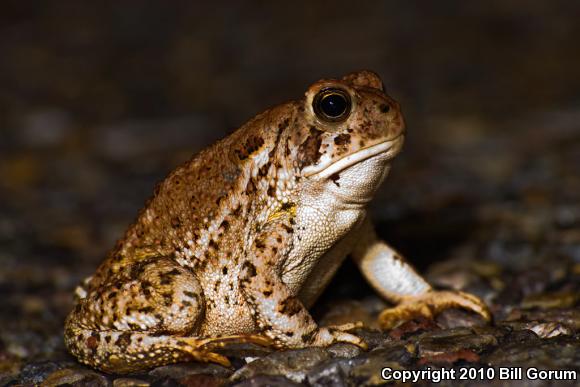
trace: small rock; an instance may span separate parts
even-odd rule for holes
[[[580,294],[577,292],[571,292],[549,293],[535,294],[525,297],[521,304],[522,308],[526,309],[539,308],[543,309],[564,308],[573,307],[580,299]]]
[[[262,358],[257,359],[238,370],[231,376],[231,380],[234,381],[251,378],[260,375],[283,375],[293,381],[300,383],[305,380],[307,370],[310,369],[321,362],[330,358],[330,355],[325,349],[313,347],[304,349],[275,352]]]
[[[302,384],[297,383],[290,380],[282,376],[262,375],[258,376],[245,380],[231,386],[242,387],[289,387],[302,386]]]
[[[150,386],[150,383],[146,381],[140,379],[132,378],[118,378],[113,381],[113,387],[146,387]]]
[[[400,340],[403,338],[426,331],[438,330],[440,328],[431,319],[423,318],[418,318],[406,322],[394,329],[389,332],[389,337],[390,337],[396,340]]]
[[[30,363],[24,366],[21,372],[20,377],[20,384],[30,384],[37,385],[44,381],[50,374],[62,368],[64,368],[63,365],[56,362],[48,361],[43,361],[45,362]]]
[[[176,379],[183,379],[193,375],[197,375],[201,374],[217,376],[227,378],[232,374],[232,370],[219,365],[211,363],[205,363],[191,362],[189,363],[181,363],[158,367],[150,371],[148,375],[156,379],[161,379],[165,377],[170,377]]]
[[[479,326],[487,324],[487,322],[479,315],[462,310],[458,309],[447,309],[440,313],[436,318],[437,324],[444,328],[470,327]]]
[[[542,338],[549,338],[558,336],[563,335],[567,335],[569,336],[574,334],[574,331],[566,325],[556,322],[546,322],[531,321],[527,322],[514,322],[501,324],[503,325],[511,327],[517,330],[521,330],[525,329],[529,330],[533,332],[537,335]]]
[[[345,343],[337,343],[327,348],[327,350],[333,357],[348,358],[352,358],[359,355],[362,351],[361,348],[353,344]]]
[[[568,309],[559,309],[537,310],[524,311],[521,318],[529,321],[535,321],[556,322],[561,323],[577,331],[580,331],[580,308],[570,308]]]
[[[422,365],[429,364],[433,364],[445,366],[446,365],[450,365],[458,361],[463,360],[474,363],[479,361],[480,358],[478,354],[471,350],[463,349],[458,351],[452,352],[447,352],[435,355],[425,356],[418,360],[418,364]]]
[[[499,347],[482,357],[482,362],[487,363],[493,366],[510,366],[535,367],[545,369],[556,369],[560,368],[565,369],[576,369],[580,360],[580,342],[577,338],[566,336],[560,336],[548,339],[542,339],[538,337],[532,332],[527,330],[515,332],[506,338],[505,342]]]
[[[348,376],[352,368],[365,362],[365,359],[330,359],[323,362],[308,371],[307,378],[308,383],[313,386],[348,386]]]
[[[455,328],[443,331],[429,332],[422,335],[417,342],[419,353],[421,358],[437,356],[442,354],[459,352],[463,350],[468,350],[476,352],[481,352],[490,346],[497,345],[498,341],[494,335],[482,333],[478,334],[471,330],[466,328]]]
[[[392,340],[386,332],[380,330],[362,329],[357,329],[354,333],[361,338],[367,343],[369,349],[373,349],[384,345],[392,341]]]
[[[93,387],[107,386],[111,385],[110,381],[103,375],[86,369],[73,369],[65,368],[53,372],[42,382],[41,387],[52,387],[65,385],[76,386],[85,386],[89,385]]]

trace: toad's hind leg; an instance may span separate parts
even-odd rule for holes
[[[229,365],[228,359],[212,351],[233,342],[252,342],[265,345],[264,339],[253,336],[245,336],[206,338],[195,337],[204,316],[203,290],[192,272],[164,257],[137,263],[125,270],[115,274],[102,283],[87,292],[68,317],[65,326],[65,343],[70,352],[83,363],[107,372],[122,373],[131,372],[166,364],[185,361],[215,362],[224,365]]]

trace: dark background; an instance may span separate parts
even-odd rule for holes
[[[580,174],[580,4],[576,1],[493,1],[438,1],[196,2],[184,1],[37,2],[3,1],[0,5],[0,356],[23,359],[38,358],[62,349],[61,334],[63,318],[71,306],[71,291],[81,278],[90,274],[138,211],[156,183],[175,166],[268,107],[302,95],[310,83],[324,77],[337,77],[356,69],[372,69],[381,75],[390,95],[401,102],[408,125],[408,142],[371,211],[383,236],[422,268],[441,259],[460,257],[499,261],[517,270],[547,259],[556,262],[563,256],[580,263]],[[364,286],[357,278],[350,285],[340,280],[331,295],[353,295]]]

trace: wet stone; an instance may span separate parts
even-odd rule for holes
[[[455,353],[467,350],[477,353],[484,351],[487,348],[498,344],[498,340],[495,335],[483,333],[477,334],[469,328],[455,328],[444,331],[431,332],[423,334],[418,338],[417,343],[419,354],[421,358],[429,358],[448,353]]]
[[[449,309],[444,311],[437,316],[435,320],[438,325],[443,328],[471,327],[480,326],[486,325],[487,323],[481,316],[463,310],[457,309]]]
[[[337,343],[327,348],[327,350],[331,356],[335,357],[344,358],[352,358],[359,355],[362,351],[362,349],[354,344],[344,343]]]
[[[272,386],[288,387],[303,386],[303,384],[297,383],[282,376],[271,376],[261,375],[247,379],[239,383],[232,384],[232,386],[241,387],[274,387]]]
[[[135,378],[118,378],[113,381],[113,387],[146,387],[150,386],[150,382]]]
[[[487,354],[482,356],[482,362],[488,363],[493,366],[510,366],[533,367],[544,369],[553,369],[557,368],[568,369],[579,369],[580,359],[580,341],[578,338],[561,336],[547,339],[542,339],[529,331],[525,338],[519,331],[519,334],[510,335],[504,343],[499,347]]]
[[[276,352],[264,357],[255,360],[238,370],[231,376],[231,381],[236,381],[260,375],[282,375],[295,382],[300,383],[305,380],[307,371],[319,363],[330,358],[330,354],[326,350],[319,348],[305,348],[307,349],[292,350]]]
[[[22,384],[38,384],[42,382],[46,379],[48,375],[58,370],[66,367],[67,366],[57,362],[47,361],[43,361],[45,362],[30,363],[24,366],[20,374],[19,382]]]
[[[55,371],[47,376],[45,380],[42,382],[41,386],[46,387],[52,387],[65,385],[70,386],[84,386],[101,387],[110,386],[111,382],[102,374],[88,369],[70,368],[66,368]]]
[[[349,375],[353,367],[354,367],[365,362],[365,360],[361,358],[355,359],[330,359],[317,365],[307,372],[307,383],[312,386],[348,386]]]
[[[217,376],[226,378],[233,374],[231,370],[225,367],[216,364],[192,362],[190,363],[181,363],[158,367],[148,372],[148,375],[154,379],[161,379],[165,377],[170,377],[176,379],[181,379],[189,377],[193,375],[197,375],[201,374]]]
[[[530,321],[528,322],[519,322],[503,323],[502,325],[510,327],[516,330],[529,330],[535,333],[538,337],[543,338],[549,338],[558,336],[562,335],[566,336],[570,336],[574,334],[574,330],[567,326],[563,324],[556,322],[548,322]]]
[[[547,309],[560,308],[568,308],[577,304],[580,300],[580,292],[569,291],[568,292],[548,293],[536,294],[525,297],[521,304],[522,308],[526,309],[539,308]]]

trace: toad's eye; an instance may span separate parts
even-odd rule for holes
[[[345,90],[334,88],[327,88],[322,90],[314,97],[313,104],[313,108],[316,115],[322,120],[332,122],[344,121],[349,116],[351,108],[351,100],[349,95]]]

